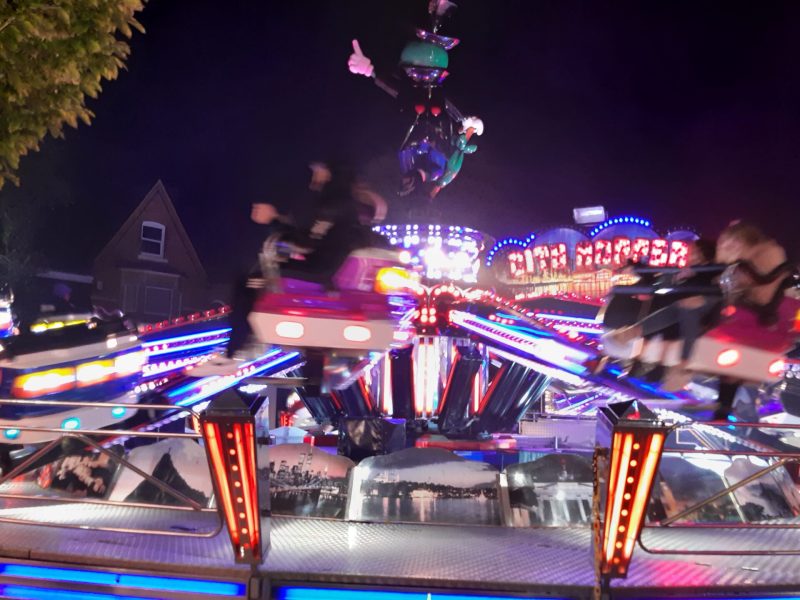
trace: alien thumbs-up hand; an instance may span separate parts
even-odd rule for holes
[[[348,66],[351,73],[371,77],[374,75],[374,67],[371,62],[371,60],[362,53],[359,43],[356,39],[352,41],[353,52],[350,56],[348,62]]]

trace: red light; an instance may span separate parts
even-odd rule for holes
[[[735,349],[727,349],[720,352],[717,357],[716,361],[719,366],[724,367],[728,367],[735,366],[740,361],[741,355],[739,351]]]
[[[247,531],[252,532],[250,544],[255,555],[259,552],[260,545],[259,541],[260,525],[259,519],[257,489],[255,480],[256,472],[256,465],[254,451],[253,429],[251,423],[240,424],[238,423],[233,425],[244,495],[247,500],[245,504],[245,509],[247,528],[242,530],[243,534]]]
[[[593,246],[591,241],[586,240],[577,243],[575,250],[575,254],[576,270],[581,271],[588,270],[593,267]]]
[[[689,246],[685,241],[674,240],[670,242],[668,262],[669,266],[683,268],[688,264]]]
[[[550,260],[550,248],[547,246],[534,246],[534,256],[536,259],[540,272],[544,272],[548,271],[549,264]]]
[[[782,359],[776,359],[770,363],[768,369],[768,373],[772,376],[778,376],[782,374],[785,368],[786,362]]]
[[[616,237],[613,241],[613,248],[612,263],[617,266],[620,266],[624,264],[632,253],[632,248],[631,239],[624,237]]]
[[[211,401],[210,408],[201,415],[200,420],[214,483],[215,496],[224,516],[237,563],[261,563],[262,551],[258,497],[257,468],[253,418],[241,409],[219,402],[223,406],[215,407],[216,399]],[[239,401],[243,409],[247,407]]]
[[[553,271],[559,271],[566,270],[567,266],[567,251],[565,243],[549,244],[550,266]]]
[[[603,539],[602,571],[613,576],[625,576],[632,555],[634,544],[643,523],[652,485],[657,469],[665,436],[663,432],[628,432],[618,431],[613,434]],[[641,442],[633,442],[638,438]]]
[[[668,243],[666,239],[656,239],[651,242],[650,256],[649,265],[653,267],[662,267],[667,265],[669,256]]]
[[[633,243],[632,248],[632,253],[631,258],[636,263],[640,262],[642,258],[648,257],[650,252],[650,240],[646,238],[636,238]]]
[[[214,476],[220,489],[220,496],[219,501],[222,502],[223,510],[231,539],[235,546],[238,546],[240,540],[235,518],[236,512],[231,501],[231,493],[228,485],[224,454],[219,436],[219,426],[213,423],[206,422],[203,429],[209,454],[214,472]]]
[[[509,262],[509,266],[510,272],[513,277],[522,277],[525,273],[525,259],[523,253],[519,252],[513,252],[508,255],[507,259]]]
[[[611,264],[612,260],[612,242],[609,240],[595,240],[594,245],[594,260],[596,265],[601,266],[607,266]]]

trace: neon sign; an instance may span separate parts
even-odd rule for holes
[[[621,268],[630,262],[643,263],[652,267],[684,267],[688,264],[689,245],[687,241],[677,240],[618,237],[611,239],[584,240],[576,243],[573,262],[569,260],[569,254],[565,243],[544,244],[511,252],[507,256],[509,275],[515,279],[533,275],[548,275],[571,272],[586,273],[605,268]]]

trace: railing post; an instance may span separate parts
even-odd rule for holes
[[[236,562],[257,565],[262,562],[269,544],[268,536],[262,536],[261,516],[259,508],[259,485],[257,467],[257,455],[254,419],[248,408],[234,390],[229,390],[214,397],[200,416],[200,427],[205,443],[218,506],[222,510],[234,550]]]
[[[600,520],[595,552],[597,572],[606,584],[610,578],[626,578],[634,547],[645,519],[653,483],[659,464],[665,439],[670,427],[639,401],[633,400],[614,404],[598,409],[596,444],[597,469],[600,505],[598,513]]]

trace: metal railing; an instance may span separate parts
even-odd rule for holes
[[[57,523],[41,520],[10,517],[0,514],[0,523],[7,523],[121,533],[136,533],[176,537],[213,538],[222,531],[223,523],[218,509],[204,506],[167,483],[142,470],[124,457],[110,450],[94,438],[100,437],[111,439],[123,436],[127,438],[184,439],[198,440],[203,437],[196,433],[178,433],[154,431],[138,431],[134,429],[81,429],[67,430],[60,428],[26,426],[22,423],[12,425],[0,425],[0,431],[14,430],[22,432],[55,433],[59,436],[45,443],[0,477],[0,499],[49,504],[84,504],[196,513],[201,514],[211,513],[218,515],[213,528],[203,532],[181,531],[172,531],[160,529],[100,526],[86,523]],[[131,471],[179,503],[173,505],[113,500],[98,498],[74,498],[9,492],[3,489],[8,483],[28,471],[34,465],[60,446],[64,440],[76,440],[88,448]],[[181,416],[197,413],[191,408],[165,404],[143,404],[39,400],[0,399],[0,404],[38,406],[55,406],[67,408],[86,407],[101,409],[125,408],[129,409],[177,412]]]
[[[766,423],[732,422],[706,423],[686,422],[676,424],[671,431],[677,435],[682,429],[699,429],[697,439],[706,444],[703,448],[685,448],[665,447],[663,455],[758,458],[767,464],[734,483],[727,483],[720,489],[672,515],[660,520],[646,522],[638,539],[639,546],[649,554],[745,556],[772,555],[800,555],[800,536],[797,548],[781,549],[753,549],[737,548],[732,550],[695,548],[673,549],[650,547],[641,539],[646,530],[670,529],[705,530],[757,530],[780,529],[785,530],[800,529],[800,516],[786,518],[792,520],[782,521],[776,518],[768,518],[760,522],[746,522],[744,516],[740,522],[723,521],[717,522],[687,522],[687,517],[727,497],[736,508],[739,504],[734,492],[742,489],[765,476],[793,464],[800,464],[800,450],[793,452],[766,449],[766,444],[750,441],[746,443],[749,448],[733,449],[712,446],[708,437],[710,430],[718,428],[759,430],[764,429],[800,431],[800,425],[790,425]],[[737,436],[737,443],[747,440]]]

